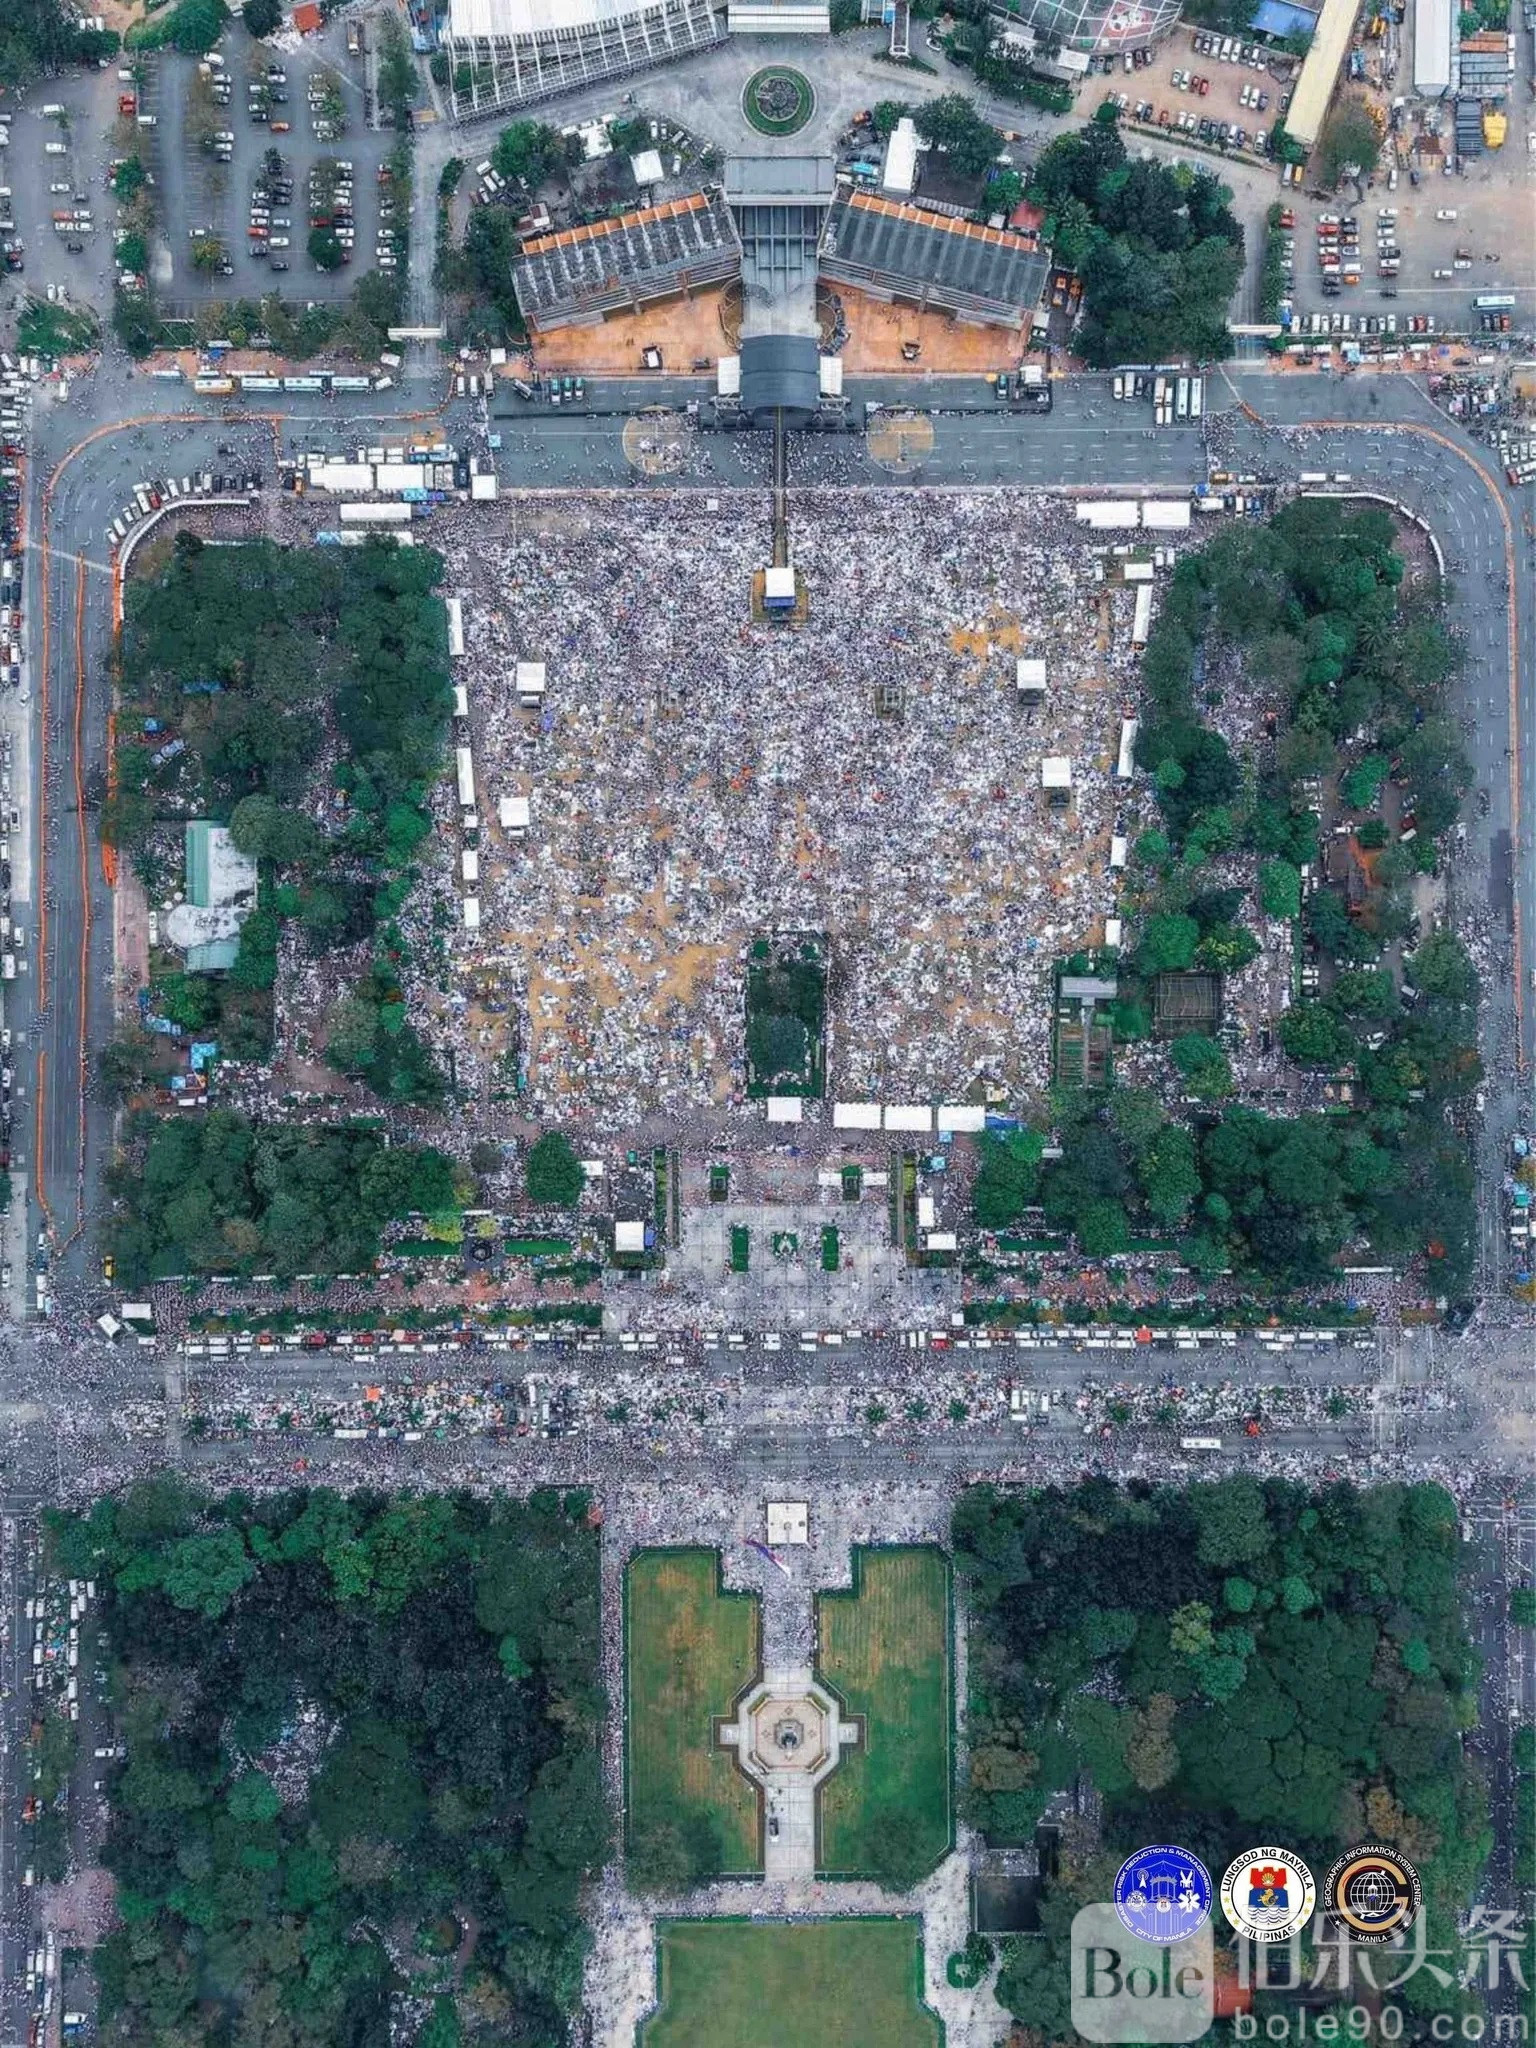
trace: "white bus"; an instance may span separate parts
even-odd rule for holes
[[[1189,378],[1181,377],[1177,380],[1176,395],[1176,417],[1179,422],[1185,422],[1189,416]]]
[[[1222,1447],[1222,1441],[1219,1437],[1197,1436],[1186,1436],[1180,1438],[1180,1448],[1189,1451],[1219,1452]]]

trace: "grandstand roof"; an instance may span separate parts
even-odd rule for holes
[[[853,193],[832,208],[820,251],[822,274],[855,286],[884,291],[978,318],[1011,320],[1037,305],[1048,267],[1045,259],[1024,237],[864,193]]]
[[[732,218],[717,192],[692,195],[637,210],[609,220],[533,238],[524,244],[522,258],[513,265],[513,281],[519,305],[528,321],[548,326],[647,302],[682,288],[733,279],[740,269],[741,249]]]

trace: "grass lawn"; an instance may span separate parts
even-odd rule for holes
[[[671,1921],[658,1925],[660,2009],[639,2030],[640,2048],[764,2048],[765,2043],[793,2044],[793,2048],[941,2048],[942,2034],[937,2018],[923,2006],[920,1923],[914,1920],[850,1919],[789,1924],[727,1921]]]
[[[756,1793],[712,1739],[713,1718],[727,1714],[737,1693],[757,1675],[760,1646],[757,1598],[719,1590],[717,1552],[699,1548],[639,1552],[627,1567],[626,1650],[627,1831],[631,1842],[650,1827],[681,1824],[703,1808],[713,1815],[721,1837],[726,1871],[756,1871],[762,1862]]]
[[[894,1881],[914,1882],[936,1865],[951,1846],[952,1696],[949,1562],[936,1548],[855,1548],[853,1591],[825,1593],[818,1598],[819,1671],[841,1696],[850,1712],[864,1717],[865,1740],[849,1751],[821,1791],[819,1861],[826,1873],[878,1873]]]

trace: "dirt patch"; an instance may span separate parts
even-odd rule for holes
[[[1014,368],[1021,362],[1030,338],[1027,318],[1012,327],[970,325],[937,310],[890,304],[848,287],[838,285],[848,335],[842,354],[846,374],[911,373],[914,369],[942,374],[977,374]]]
[[[102,1867],[90,1867],[65,1884],[39,1887],[39,1905],[44,1927],[53,1929],[62,1945],[92,1949],[108,1934],[116,1919],[115,1879]]]
[[[652,303],[637,311],[614,314],[596,326],[559,328],[533,337],[533,359],[539,371],[549,374],[638,374],[644,371],[643,351],[650,347],[661,351],[664,371],[676,376],[700,365],[712,371],[721,355],[734,352],[726,326],[727,291],[716,289],[686,297]]]

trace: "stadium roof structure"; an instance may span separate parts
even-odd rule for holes
[[[741,246],[732,216],[718,193],[708,191],[632,211],[616,218],[531,239],[511,272],[519,306],[528,325],[541,329],[577,324],[593,324],[615,311],[635,308],[658,299],[731,281],[741,270]]]
[[[811,334],[769,333],[744,338],[741,345],[741,406],[758,424],[769,424],[775,411],[785,411],[795,424],[818,411],[820,400],[820,364],[817,338]]]
[[[1048,271],[1047,259],[1021,236],[856,191],[832,206],[821,242],[820,267],[822,276],[881,297],[946,310],[972,322],[1012,324],[1038,304]]]
[[[1144,45],[1169,32],[1179,19],[1182,0],[993,0],[993,13],[1004,20],[1016,20],[1040,38],[1057,38],[1064,48],[1089,54],[1106,53]]]
[[[588,86],[652,68],[725,40],[726,19],[711,0],[530,0],[450,0],[444,44],[451,64],[453,116],[459,122],[491,117]],[[460,89],[461,67],[467,67],[466,82]]]
[[[1358,9],[1358,0],[1324,0],[1317,31],[1304,61],[1285,120],[1286,134],[1309,151],[1317,142],[1335,90],[1341,68],[1351,40]]]

